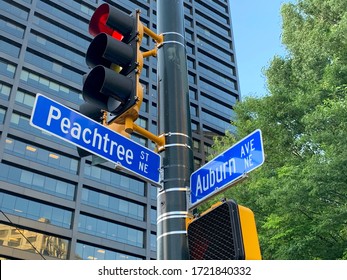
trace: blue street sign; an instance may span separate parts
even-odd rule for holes
[[[191,174],[190,181],[190,198],[191,208],[195,207],[206,199],[219,193],[238,181],[251,171],[263,164],[264,160],[263,146],[262,142],[261,131],[258,129],[246,137],[241,140],[230,148],[216,157],[212,160]]]
[[[62,139],[105,159],[114,163],[118,166],[138,175],[145,179],[154,183],[160,183],[160,178],[159,171],[161,163],[160,155],[141,145],[119,134],[71,109],[48,98],[40,94],[37,94],[30,122],[31,125]]]

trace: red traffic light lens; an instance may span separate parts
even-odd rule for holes
[[[101,4],[96,10],[92,16],[92,17],[89,24],[89,32],[92,36],[96,36],[101,33],[105,33],[115,38],[116,39],[121,41],[123,39],[123,35],[113,29],[107,25],[107,23],[109,16],[110,12],[110,8],[108,4]]]

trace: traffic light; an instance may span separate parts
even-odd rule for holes
[[[150,56],[156,56],[158,45],[163,42],[163,35],[156,34],[140,22],[139,10],[137,10],[130,15],[106,3],[99,6],[95,11],[91,18],[89,25],[89,33],[95,37],[90,44],[86,53],[86,63],[91,68],[90,72],[83,77],[83,86],[82,91],[84,100],[95,109],[103,111],[103,124],[107,126],[112,130],[117,132],[127,137],[134,131],[146,137],[156,143],[160,149],[164,146],[165,138],[160,136],[155,135],[134,123],[139,115],[140,108],[143,98],[143,91],[140,81],[140,76],[143,65],[143,59]],[[141,53],[140,48],[141,42],[144,34],[149,36],[157,43],[154,49]],[[86,153],[78,152],[81,156],[89,155]],[[82,114],[88,115],[88,114],[81,111]],[[91,117],[96,116],[91,113]]]
[[[261,259],[261,256],[255,221],[253,213],[249,208],[239,205],[234,200],[229,200],[213,207],[188,224],[187,234],[188,238],[189,255],[191,260],[252,260]]]
[[[139,19],[139,10],[130,15],[108,4],[102,4],[96,10],[92,16],[89,25],[89,33],[95,37],[90,44],[86,54],[86,62],[88,66],[92,68],[85,78],[82,91],[84,100],[102,110],[109,112],[117,118],[119,123],[124,123],[126,117],[130,116],[133,120],[137,119],[139,110],[142,100],[142,88],[139,81],[139,76],[143,66],[143,58],[140,49],[140,45],[143,35],[143,26]]]

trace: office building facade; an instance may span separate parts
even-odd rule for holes
[[[136,9],[141,9],[141,21],[151,29],[156,31],[156,0],[117,0],[111,1],[83,0],[0,0],[0,7],[0,258],[7,259],[156,259],[156,203],[157,187],[138,178],[115,169],[113,164],[107,162],[99,165],[91,165],[91,156],[80,159],[74,146],[60,139],[32,127],[29,123],[36,93],[40,93],[76,110],[83,101],[81,93],[83,75],[88,71],[84,56],[92,38],[88,33],[88,22],[96,7],[102,3],[107,2],[129,13]],[[221,135],[227,130],[234,130],[229,121],[233,118],[233,105],[240,99],[235,59],[229,0],[184,0],[186,46],[188,61],[190,105],[194,146],[194,156],[196,167],[204,163],[210,151],[214,135]],[[144,88],[144,100],[137,123],[157,135],[158,113],[156,58],[147,58],[141,75],[141,82]],[[133,135],[132,139],[153,150],[154,144],[139,135]],[[154,43],[146,36],[141,44],[144,50],[154,48]]]

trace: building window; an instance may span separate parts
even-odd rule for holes
[[[6,110],[2,108],[0,108],[0,123],[3,124],[5,118]]]
[[[143,182],[117,173],[112,170],[105,169],[98,166],[94,166],[86,164],[85,171],[84,169],[84,174],[91,179],[107,183],[113,187],[118,189],[119,188],[130,191],[130,192],[144,196],[144,191],[145,183]]]
[[[82,194],[82,203],[122,215],[142,221],[144,220],[144,206],[122,199],[103,193],[89,189],[83,187]]]
[[[26,93],[18,89],[15,97],[15,101],[20,104],[32,109],[34,105],[35,99],[35,97],[31,94]]]
[[[144,232],[140,230],[135,229],[115,223],[103,220],[81,214],[78,225],[78,230],[84,233],[119,242],[138,247],[143,248],[144,246]]]
[[[206,4],[208,3],[202,3],[203,5],[200,4],[200,2],[196,2],[196,9],[203,13],[204,13],[210,16],[211,17],[216,21],[220,22],[224,24],[228,24],[228,18],[225,9],[221,13],[213,11],[215,10],[213,9]],[[217,6],[211,5],[214,2],[210,1],[210,5],[214,7],[217,8]],[[219,6],[218,6],[219,9],[221,7]]]
[[[19,56],[20,51],[20,47],[16,46],[15,44],[10,42],[10,41],[5,40],[4,38],[0,37],[0,51],[13,57],[18,58]]]
[[[25,57],[25,61],[31,63],[31,64],[36,66],[41,69],[47,70],[53,74],[57,74],[62,77],[72,82],[74,82],[78,84],[82,84],[82,72],[73,71],[67,67],[62,65],[62,64],[57,62],[53,62],[51,58],[47,58],[42,55],[38,55],[32,52],[27,52]]]
[[[218,117],[213,115],[209,112],[205,112],[203,109],[201,119],[207,124],[209,124],[213,127],[220,130],[221,132],[222,133],[223,133],[228,130],[229,131],[234,131],[232,124],[231,126],[231,121],[224,121],[219,115]]]
[[[142,260],[142,258],[137,257],[129,255],[129,254],[120,253],[115,251],[89,245],[84,244],[78,242],[76,245],[75,255],[75,259],[80,260],[80,259],[87,260]]]
[[[91,41],[81,36],[69,31],[68,30],[67,28],[63,28],[56,24],[57,23],[52,23],[48,21],[45,19],[34,16],[34,23],[44,29],[51,33],[56,35],[70,43],[72,42],[85,49],[87,49]]]
[[[59,169],[65,171],[69,172],[73,174],[77,174],[78,165],[78,161],[70,157],[65,156],[59,153],[55,152],[39,147],[35,145],[29,144],[22,141],[9,138],[7,138],[5,142],[5,147],[6,151],[17,156],[33,161],[40,163],[44,165]]]
[[[4,31],[18,38],[23,38],[24,34],[24,28],[18,25],[18,23],[14,23],[6,18],[4,18],[0,17],[0,30]]]
[[[38,1],[37,6],[38,7],[43,10],[55,17],[62,20],[60,22],[69,23],[75,27],[79,28],[82,30],[88,30],[88,24],[86,20],[82,20],[82,18],[79,18],[77,14],[73,16],[54,6],[49,4],[42,1]],[[69,1],[72,2],[74,1]]]
[[[185,27],[192,28],[193,27],[193,23],[192,19],[185,17],[184,20]]]
[[[78,11],[80,11],[90,16],[92,16],[94,12],[94,9],[89,8],[89,7],[75,1],[67,0],[60,0],[60,2],[62,2],[66,4],[74,9]],[[97,3],[98,0],[88,0],[94,3]]]
[[[12,113],[10,122],[11,126],[22,131],[47,139],[51,141],[70,148],[75,149],[77,148],[73,145],[42,130],[36,128],[30,125],[28,117],[20,115],[16,113]]]
[[[217,84],[212,84],[211,81],[206,78],[200,77],[200,87],[204,90],[210,95],[214,97],[215,99],[228,100],[229,103],[231,104],[235,104],[237,100],[235,96],[231,95],[234,92],[230,89],[221,87]]]
[[[139,117],[135,122],[135,123],[143,128],[147,129],[148,124],[148,120],[147,120],[143,118]]]
[[[225,26],[222,24],[216,21],[212,20],[212,18],[211,17],[207,17],[207,15],[203,13],[197,11],[196,15],[195,13],[195,18],[197,22],[202,23],[203,23],[211,28],[209,29],[215,30],[216,33],[220,34],[220,36],[225,37],[230,37],[230,27],[226,25]]]
[[[12,4],[8,3],[4,0],[0,2],[0,6],[1,10],[9,13],[21,19],[26,20],[28,19],[28,12],[12,1],[11,0]]]
[[[150,241],[150,247],[152,251],[157,251],[157,238],[156,234],[152,233],[151,232]]]
[[[10,94],[11,88],[11,87],[7,85],[0,82],[0,98],[2,98],[6,100],[8,100]]]
[[[193,140],[193,144],[194,152],[200,152],[200,142],[196,140]]]
[[[34,201],[24,198],[0,192],[0,203],[1,209],[5,212],[18,216],[45,223],[69,229],[71,227],[72,217],[72,212],[67,210]]]
[[[8,63],[5,61],[1,59],[0,60],[0,74],[4,75],[5,76],[10,78],[14,78],[14,74],[16,69],[16,66],[12,64]]]
[[[197,133],[199,133],[199,127],[197,123],[192,122],[191,125],[192,132]]]
[[[197,45],[199,50],[198,55],[197,55],[200,60],[205,60],[206,64],[215,66],[216,64],[218,65],[222,63],[227,63],[234,62],[234,55],[230,53],[231,52],[227,49],[222,49],[207,41],[202,39],[198,36],[197,39]],[[219,61],[221,62],[216,62]],[[229,72],[231,71],[226,71]]]
[[[81,65],[85,66],[85,58],[83,54],[76,51],[74,51],[63,45],[60,45],[60,43],[55,41],[51,38],[47,38],[37,34],[30,34],[29,40],[33,45],[38,46],[44,48],[44,49],[67,59],[70,61],[75,62]]]
[[[201,159],[195,158],[194,159],[194,168],[195,170],[201,167],[202,166]]]
[[[69,246],[69,241],[65,239],[54,236],[25,229],[20,229],[7,225],[0,223],[0,230],[3,233],[0,237],[0,245],[38,254],[39,253],[44,256],[54,257],[60,259],[67,259],[67,255]],[[31,244],[26,241],[31,240]]]
[[[205,156],[206,158],[213,154],[214,151],[212,147],[209,145],[205,143],[204,146],[204,150]]]
[[[35,172],[8,165],[0,162],[0,171],[1,169],[0,177],[0,181],[4,181],[8,182],[30,189],[52,195],[70,200],[74,200],[75,185],[47,176],[35,173]]]
[[[51,94],[72,102],[76,104],[82,104],[83,98],[79,91],[68,87],[51,79],[35,73],[31,71],[22,70],[20,76],[21,81],[25,82],[29,85],[34,87],[38,89]]]
[[[235,117],[235,114],[233,110],[231,105],[234,105],[234,103],[231,103],[229,99],[225,98],[224,99],[220,101],[216,101],[209,97],[204,96],[204,94],[201,94],[200,98],[201,102],[202,103],[204,108],[209,108],[209,110],[213,110],[213,112],[221,114],[225,116],[230,119]],[[222,101],[229,104],[227,105],[223,104],[221,101]]]
[[[152,208],[150,210],[151,224],[156,225],[157,223],[157,210]]]
[[[205,79],[212,79],[218,84],[232,89],[236,89],[236,87],[235,80],[226,76],[227,75],[223,75],[215,70],[203,65],[199,65],[199,69],[198,70],[200,74],[200,76],[205,76]]]

